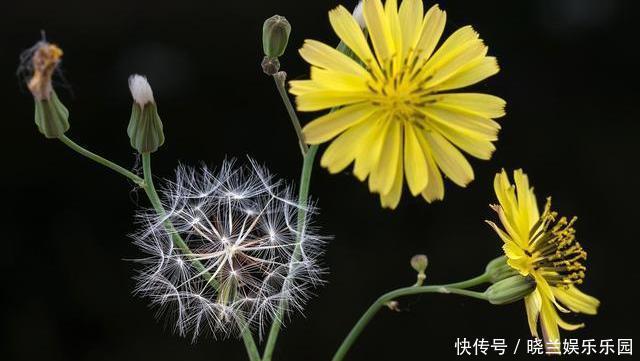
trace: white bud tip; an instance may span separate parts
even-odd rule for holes
[[[144,106],[145,104],[154,102],[153,92],[145,76],[135,74],[130,76],[128,81],[129,85],[130,91],[135,102],[141,106]]]
[[[363,3],[361,0],[355,8],[352,14],[355,19],[361,28],[362,29],[366,28],[366,25],[363,13]]]

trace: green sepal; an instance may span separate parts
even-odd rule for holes
[[[533,292],[536,287],[536,281],[530,276],[525,277],[520,275],[516,275],[502,280],[491,285],[485,292],[486,295],[489,302],[496,305],[503,305],[515,302],[521,300]]]
[[[489,280],[491,283],[495,283],[505,279],[519,274],[519,272],[512,267],[507,263],[507,256],[499,256],[488,263],[486,267],[486,272],[489,276]]]
[[[131,146],[140,153],[147,153],[155,152],[164,142],[163,125],[157,111],[157,107],[155,103],[151,102],[146,104],[142,107],[138,104],[134,102],[131,115],[130,121],[127,129],[127,133],[130,139]]]
[[[54,91],[52,90],[50,99],[39,100],[35,98],[35,122],[39,130],[45,137],[50,139],[54,138],[58,138],[64,134],[70,127],[68,120],[69,112],[67,108],[62,104]]]

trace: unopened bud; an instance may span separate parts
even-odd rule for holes
[[[363,2],[359,1],[358,5],[355,8],[352,14],[352,15],[362,30],[366,28],[366,24],[363,13]]]
[[[501,256],[494,259],[487,264],[486,268],[486,272],[489,276],[489,280],[491,283],[495,283],[507,278],[514,276],[519,274],[519,272],[510,266],[507,262],[507,256]]]
[[[428,265],[428,259],[426,255],[422,254],[417,254],[412,257],[410,261],[411,266],[416,272],[420,273],[424,273]]]
[[[521,300],[535,290],[536,286],[535,280],[529,276],[525,277],[520,275],[516,275],[502,280],[491,285],[485,292],[486,295],[489,302],[496,305],[502,305],[512,303]]]
[[[35,104],[35,122],[40,132],[47,138],[58,138],[64,134],[70,127],[68,121],[69,113],[67,109],[60,101],[52,87],[52,77],[53,73],[60,62],[63,52],[58,46],[49,43],[45,41],[41,41],[36,44],[27,60],[31,64],[24,64],[32,69],[33,73],[27,85],[34,98]]]
[[[145,76],[135,74],[129,78],[129,87],[134,101],[132,107],[132,111],[130,120],[127,131],[132,147],[140,153],[144,153],[155,152],[164,142],[163,126],[157,111],[157,107],[153,97],[153,92]]]
[[[265,20],[263,27],[263,49],[266,56],[270,58],[276,58],[283,55],[288,43],[289,37],[291,30],[291,26],[285,17],[277,15],[275,15]]]

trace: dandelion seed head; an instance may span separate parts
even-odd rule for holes
[[[261,335],[271,322],[281,322],[293,311],[301,311],[314,288],[321,284],[322,269],[319,265],[324,237],[319,236],[311,220],[316,210],[310,205],[298,204],[290,187],[275,178],[264,168],[251,161],[245,166],[237,166],[235,161],[225,161],[219,169],[178,167],[175,181],[167,182],[161,191],[162,201],[167,214],[161,218],[152,209],[139,212],[140,231],[134,235],[135,242],[146,256],[138,261],[142,266],[136,278],[137,282],[136,293],[150,299],[159,316],[167,316],[172,320],[177,333],[195,339],[204,333],[210,333],[217,337],[237,336],[247,327]],[[174,232],[179,235],[186,247],[173,244]],[[285,304],[284,312],[279,314],[280,304]],[[297,223],[302,211],[302,225]],[[169,221],[173,228],[165,226]]]

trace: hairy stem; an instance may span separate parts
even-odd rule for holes
[[[444,285],[418,286],[413,286],[396,289],[381,296],[372,304],[360,318],[343,341],[331,360],[334,361],[342,361],[351,347],[370,321],[377,313],[381,309],[389,302],[399,297],[417,294],[428,293],[435,293],[456,294],[484,300],[488,299],[483,292],[477,292],[464,289],[470,287],[486,282],[489,279],[487,274],[482,275],[462,282],[453,283]]]
[[[309,150],[309,148],[304,141],[300,122],[293,106],[290,99],[287,94],[285,87],[285,78],[286,76],[284,72],[273,74],[273,78],[276,85],[278,91],[286,108],[297,136],[298,138],[298,142],[302,155],[305,156]]]
[[[311,176],[315,159],[318,149],[318,145],[312,145],[304,156],[302,172],[301,172],[299,193],[298,200],[299,208],[297,216],[297,224],[298,240],[292,256],[292,263],[295,263],[300,253],[301,237],[304,232],[303,225],[305,224],[306,212]],[[262,361],[271,361],[276,342],[279,334],[284,316],[284,311],[286,307],[286,301],[282,301],[279,306],[277,317],[273,320],[264,351]]]
[[[86,149],[74,142],[66,136],[62,134],[58,139],[63,143],[75,151],[84,156],[98,163],[107,167],[128,178],[141,187],[144,187],[144,180],[135,174],[124,168]]]

